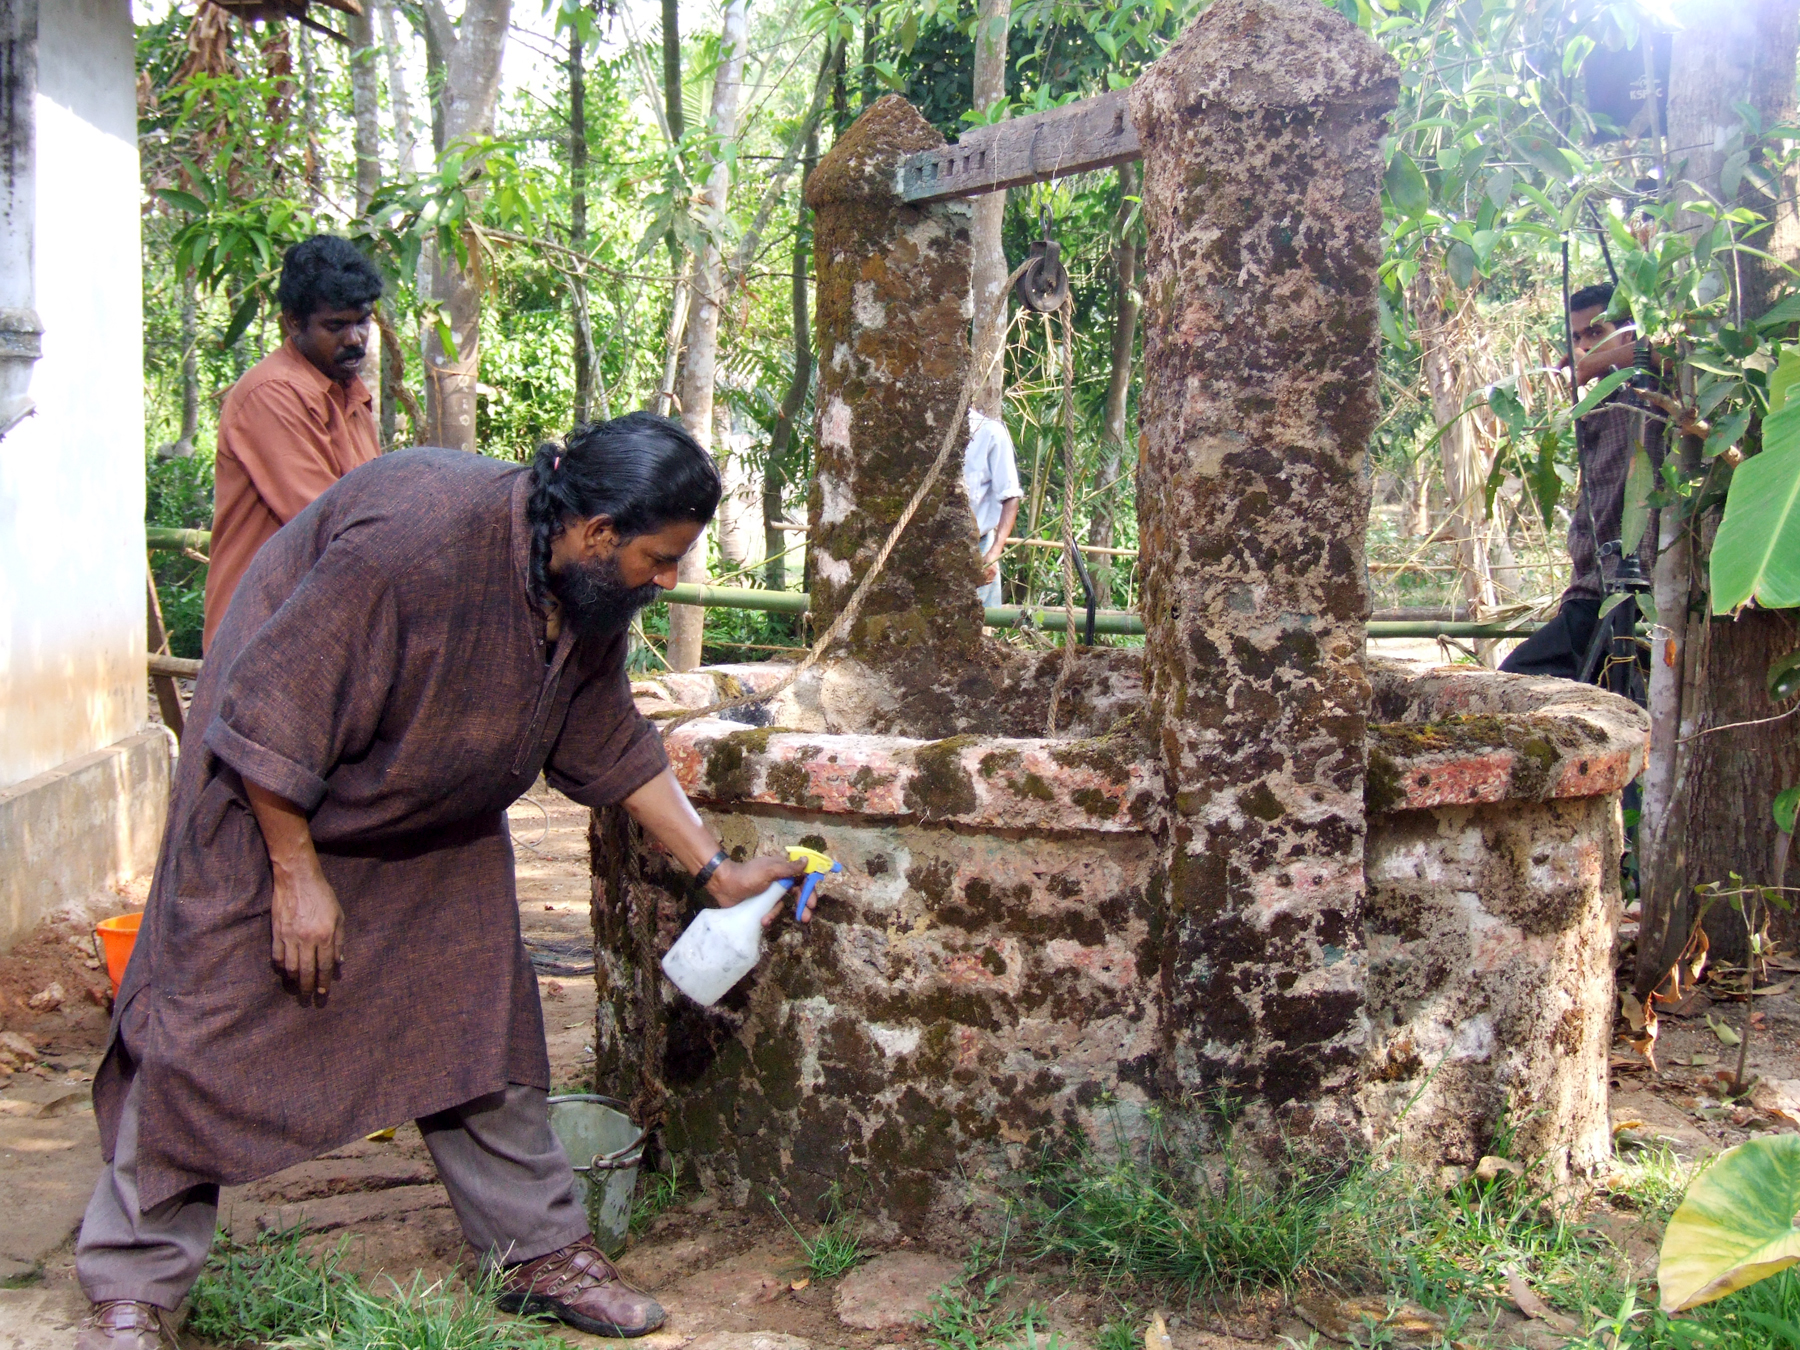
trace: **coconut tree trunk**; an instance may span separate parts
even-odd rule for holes
[[[579,24],[570,24],[568,49],[570,134],[569,155],[571,199],[570,247],[585,254],[587,238],[587,207],[586,182],[589,156],[585,120],[584,46]],[[580,281],[572,281],[572,305],[575,397],[574,420],[578,423],[589,421],[592,414],[593,369],[590,348],[592,333],[584,296],[580,292]]]
[[[1448,428],[1440,435],[1439,450],[1452,518],[1461,590],[1475,618],[1495,607],[1496,599],[1489,563],[1485,491],[1488,466],[1467,418],[1461,417],[1463,392],[1455,365],[1458,335],[1445,310],[1446,282],[1440,270],[1422,266],[1413,286],[1410,299],[1418,329],[1422,367],[1438,426]]]
[[[1118,166],[1121,199],[1116,218],[1117,237],[1114,247],[1114,322],[1111,347],[1111,365],[1102,418],[1103,444],[1096,504],[1089,524],[1088,543],[1099,546],[1111,546],[1115,510],[1115,496],[1124,464],[1129,460],[1129,432],[1126,419],[1138,314],[1138,299],[1136,291],[1137,243],[1127,226],[1138,190],[1138,166],[1129,163]]]
[[[373,13],[366,8],[360,15],[349,16],[346,29],[351,40],[350,65],[353,123],[352,145],[355,162],[355,199],[358,216],[365,214],[381,182],[379,101],[379,74],[377,70]],[[381,374],[376,384],[380,392],[378,413],[384,447],[391,440],[394,418],[389,369],[398,353],[384,340],[380,345]]]
[[[971,233],[972,255],[972,283],[975,323],[972,339],[972,357],[983,378],[973,405],[989,416],[1000,417],[1004,397],[1005,379],[1003,349],[1007,323],[1006,308],[998,303],[1009,271],[1003,249],[1002,230],[1007,193],[997,192],[975,197]],[[976,110],[984,113],[1006,98],[1005,83],[1011,0],[979,0],[972,99]]]
[[[443,343],[435,314],[428,316],[422,345],[426,379],[426,436],[432,444],[474,451],[475,441],[481,298],[478,280],[460,267],[454,254],[435,248],[429,250],[429,294],[433,308],[445,317],[453,345]],[[445,146],[478,139],[492,132],[502,57],[510,14],[510,0],[467,0],[460,26],[453,30],[440,0],[427,0],[425,8],[432,43],[443,56],[443,85],[435,106],[441,118]]]
[[[764,585],[771,590],[786,589],[787,532],[777,526],[784,519],[782,493],[796,422],[803,408],[813,372],[808,300],[809,241],[807,209],[802,191],[797,211],[792,259],[791,284],[794,354],[793,374],[781,403],[764,469],[763,510],[765,533]],[[817,162],[818,142],[816,126],[807,138],[804,166],[808,178]]]
[[[1750,609],[1734,620],[1664,615],[1659,592],[1659,616],[1670,630],[1653,659],[1653,749],[1641,836],[1645,871],[1639,987],[1651,988],[1677,955],[1692,922],[1694,886],[1739,875],[1752,885],[1775,882],[1778,831],[1769,808],[1774,796],[1800,779],[1800,725],[1794,721],[1722,731],[1711,729],[1771,717],[1781,710],[1768,699],[1765,680],[1770,661],[1800,645],[1794,612]],[[1674,37],[1666,137],[1686,161],[1677,200],[1690,198],[1689,182],[1722,198],[1721,170],[1732,149],[1729,132],[1741,123],[1735,104],[1750,103],[1766,127],[1792,121],[1795,114],[1796,47],[1800,26],[1795,0],[1743,0],[1739,4],[1679,7],[1687,25]],[[1773,202],[1746,177],[1731,205],[1744,205],[1774,218],[1774,229],[1755,242],[1775,260],[1739,259],[1741,316],[1754,319],[1786,283],[1781,265],[1800,263],[1800,224],[1795,220],[1791,181]],[[1658,558],[1658,586],[1677,601],[1703,578],[1718,515],[1711,511],[1680,541],[1663,532],[1668,551]],[[1714,959],[1740,964],[1749,950],[1743,920],[1725,909],[1709,917],[1706,927]],[[1776,936],[1794,939],[1795,919],[1776,913]],[[1692,228],[1699,218],[1684,213],[1681,223]]]
[[[385,50],[397,167],[402,175],[409,177],[416,172],[415,154],[416,136],[392,0],[374,0],[379,18]]]
[[[736,138],[743,68],[747,44],[747,0],[728,0],[723,16],[719,61],[715,76],[709,124],[715,152],[698,205],[707,234],[695,260],[693,293],[678,388],[683,423],[701,444],[710,448],[713,440],[713,410],[717,360],[718,327],[726,285],[720,239],[729,199],[730,171],[726,148]],[[667,661],[675,671],[691,669],[700,662],[704,613],[699,607],[671,606]],[[679,565],[679,580],[698,584],[707,578],[707,541],[704,535]]]

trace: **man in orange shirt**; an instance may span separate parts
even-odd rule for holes
[[[239,581],[262,544],[336,481],[380,452],[370,395],[358,375],[367,354],[371,314],[384,286],[376,268],[345,239],[320,234],[292,247],[285,256],[278,289],[284,343],[243,376],[227,395],[220,415],[215,472],[215,511],[205,603],[204,652],[228,609]]]

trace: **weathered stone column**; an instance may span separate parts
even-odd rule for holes
[[[1178,1091],[1225,1091],[1250,1110],[1246,1125],[1357,1132],[1354,1069],[1366,1043],[1360,927],[1364,895],[1366,520],[1365,443],[1376,418],[1377,278],[1381,234],[1379,137],[1398,90],[1394,65],[1350,23],[1312,0],[1219,0],[1137,83],[1130,104],[1144,147],[1147,247],[1143,448],[1138,495],[1145,570],[1146,678],[1169,785],[1165,848],[1170,919],[1164,953],[1168,1070]]]
[[[961,201],[909,207],[898,197],[899,163],[911,153],[944,145],[943,138],[904,99],[891,95],[879,101],[842,136],[807,181],[806,198],[815,215],[819,371],[816,480],[809,500],[812,608],[820,631],[836,617],[939,451],[967,375],[971,296],[970,207]],[[973,521],[961,483],[960,441],[954,457],[908,529],[861,611],[844,652],[878,676],[865,729],[878,729],[883,704],[901,722],[928,734],[939,719],[930,711],[980,651],[982,640]]]

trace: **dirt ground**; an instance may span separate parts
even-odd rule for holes
[[[8,1212],[0,1242],[0,1344],[33,1350],[68,1346],[83,1305],[73,1277],[72,1238],[100,1161],[88,1091],[107,1028],[106,983],[89,939],[92,913],[48,922],[0,958],[0,1192]],[[919,1333],[904,1326],[854,1327],[839,1318],[840,1280],[796,1285],[803,1255],[795,1238],[766,1206],[737,1211],[696,1195],[657,1219],[620,1259],[623,1270],[669,1308],[668,1327],[644,1343],[652,1350],[677,1350],[704,1336],[700,1350],[870,1350],[919,1344]],[[321,1245],[344,1243],[349,1268],[406,1285],[471,1270],[456,1222],[415,1127],[399,1123],[392,1142],[361,1142],[223,1196],[221,1220],[236,1237],[299,1226]],[[1625,1148],[1666,1146],[1693,1159],[1766,1129],[1795,1129],[1800,1112],[1800,979],[1758,1002],[1747,1062],[1765,1082],[1745,1105],[1725,1101],[1715,1075],[1735,1069],[1735,1055],[1707,1022],[1742,1028],[1745,1005],[1698,1000],[1661,1018],[1654,1069],[1621,1038],[1615,1045],[1613,1116]],[[591,1091],[593,995],[586,811],[545,788],[512,810],[522,931],[539,965],[553,1079],[560,1088]],[[1093,1350],[1099,1328],[1121,1310],[1114,1297],[1047,1271],[1022,1275],[1007,1302],[1043,1304],[1066,1350]],[[1171,1320],[1172,1350],[1229,1350],[1293,1335],[1305,1345],[1308,1331],[1279,1307],[1240,1309],[1227,1321],[1190,1311]],[[966,1252],[946,1246],[933,1263],[907,1267],[905,1245],[887,1256],[900,1285],[883,1296],[918,1302],[944,1278],[954,1275]],[[1654,1262],[1654,1237],[1602,1208],[1592,1220],[1615,1234],[1644,1271]],[[1513,1324],[1484,1339],[1496,1345],[1543,1342],[1536,1328]],[[141,891],[105,899],[115,913],[143,904]],[[565,1332],[570,1345],[603,1344],[599,1339]],[[61,999],[42,996],[60,984]]]

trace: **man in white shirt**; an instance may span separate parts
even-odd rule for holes
[[[964,453],[963,479],[976,523],[985,583],[977,590],[984,607],[1002,604],[999,571],[999,559],[1010,538],[1022,496],[1012,438],[1001,421],[970,407],[968,414],[971,436]]]

